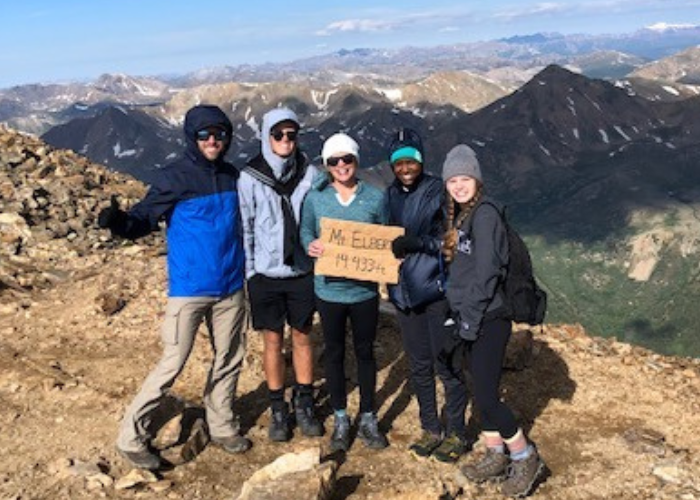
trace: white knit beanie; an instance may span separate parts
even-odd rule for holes
[[[342,133],[336,133],[327,139],[323,145],[322,153],[323,162],[325,166],[329,157],[350,153],[357,159],[357,163],[359,164],[359,146],[355,140],[346,134]]]

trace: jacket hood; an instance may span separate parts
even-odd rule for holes
[[[270,131],[278,124],[285,121],[290,121],[296,124],[298,130],[300,127],[298,116],[290,109],[286,108],[277,108],[268,112],[263,116],[261,130],[261,151],[265,160],[277,176],[281,176],[282,173],[294,157],[286,158],[279,156],[273,152],[270,143]]]
[[[224,112],[218,107],[213,105],[199,105],[190,109],[185,116],[184,129],[186,144],[186,151],[200,162],[210,163],[199,150],[195,136],[197,131],[208,127],[217,127],[226,131],[230,139],[232,136],[233,127],[231,122]],[[225,144],[221,155],[215,163],[222,162],[231,145],[231,140],[229,139]]]

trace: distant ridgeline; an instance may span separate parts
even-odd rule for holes
[[[700,356],[700,308],[696,305],[700,292],[698,244],[700,200],[700,97],[663,103],[639,97],[628,88],[576,74],[557,66],[546,67],[516,91],[470,113],[451,105],[421,103],[418,109],[401,108],[381,93],[359,86],[345,85],[322,92],[301,84],[273,85],[252,90],[240,84],[211,85],[201,97],[228,109],[236,131],[230,159],[239,167],[257,146],[255,124],[273,101],[296,109],[305,120],[302,146],[316,162],[324,138],[340,129],[357,138],[361,148],[362,175],[372,183],[386,185],[393,177],[386,163],[386,140],[399,125],[419,129],[426,142],[426,170],[439,173],[445,153],[459,141],[474,147],[482,163],[487,190],[508,205],[510,219],[530,244],[537,276],[550,296],[548,322],[580,323],[592,334],[614,337],[670,354]],[[69,121],[44,135],[49,143],[76,151],[115,169],[146,179],[183,149],[179,121],[194,99],[183,91],[165,106],[144,109],[125,106],[104,109],[90,118]],[[457,92],[469,93],[470,88],[463,80]]]

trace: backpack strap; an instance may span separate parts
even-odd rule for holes
[[[467,234],[471,239],[472,233],[473,220],[477,211],[482,205],[486,204],[492,206],[496,210],[504,224],[504,226],[508,224],[505,212],[505,207],[501,208],[493,202],[487,199],[482,199],[474,208],[471,213],[468,220],[469,221]]]

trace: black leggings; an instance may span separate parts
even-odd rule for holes
[[[498,432],[505,440],[512,437],[518,432],[518,425],[512,411],[501,401],[499,389],[506,347],[512,331],[511,322],[503,319],[494,319],[483,323],[478,339],[471,344],[467,354],[469,370],[472,376],[474,387],[474,402],[481,415],[482,427],[484,431]]]
[[[347,405],[347,395],[345,369],[345,343],[347,318],[350,319],[355,357],[357,362],[358,382],[360,394],[360,412],[370,412],[374,411],[377,370],[374,349],[379,314],[378,309],[378,295],[373,298],[359,303],[349,304],[330,302],[317,298],[317,308],[320,315],[325,345],[324,357],[326,382],[333,410],[345,409]]]

